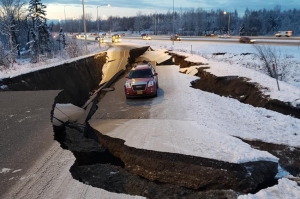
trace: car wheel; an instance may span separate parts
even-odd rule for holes
[[[157,81],[156,86],[156,88],[159,88],[158,83]]]

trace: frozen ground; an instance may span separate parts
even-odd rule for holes
[[[296,147],[300,146],[299,135],[295,137],[300,130],[300,126],[299,121],[289,116],[286,116],[259,108],[255,109],[247,105],[239,105],[232,100],[222,97],[215,98],[214,94],[207,94],[208,98],[203,99],[211,102],[215,102],[215,106],[209,108],[213,110],[217,110],[220,115],[216,115],[211,112],[205,114],[212,114],[215,119],[213,123],[203,125],[224,133],[226,128],[226,134],[233,135],[249,139],[259,139],[267,142],[284,144]],[[143,45],[150,45],[155,49],[166,49],[186,53],[191,53],[191,48],[194,55],[203,55],[212,67],[211,72],[216,73],[221,72],[225,74],[242,74],[244,75],[251,74],[252,81],[257,81],[263,84],[273,81],[265,75],[259,76],[265,72],[259,70],[257,66],[259,61],[252,56],[247,56],[241,55],[242,52],[247,53],[255,51],[251,45],[233,44],[220,44],[202,43],[198,45],[193,45],[182,42],[176,42],[174,47],[170,41],[149,41],[129,40],[124,42],[137,43]],[[239,197],[250,199],[287,198],[294,199],[300,196],[300,188],[292,181],[284,178],[280,180],[278,185],[269,188],[261,191],[254,195],[249,194]],[[297,75],[297,68],[299,69],[300,52],[298,48],[281,46],[282,50],[286,49],[289,53],[289,58],[284,58],[289,60],[291,70],[296,72],[291,75],[294,79],[290,78],[286,81],[288,84],[281,82],[282,88],[288,95],[287,99],[291,99],[291,101],[297,104],[297,96],[300,96],[296,87],[298,83],[293,80],[299,80],[299,74]],[[54,67],[55,64],[35,66],[28,66],[24,63],[19,67],[14,68],[13,70],[0,72],[0,78],[2,78],[28,72],[32,70],[37,70],[41,67]],[[181,108],[188,109],[191,114],[195,107],[191,102],[199,100],[195,92],[201,92],[193,89],[187,89],[189,99],[183,99],[179,102],[185,105]],[[80,183],[73,182],[74,187],[70,190],[82,190],[82,193],[88,193],[85,198],[99,198],[99,191],[95,190],[88,186]],[[61,196],[73,198],[76,195],[69,191],[64,195],[62,191],[52,190],[42,190],[40,196],[47,196],[51,198],[51,193],[56,192],[62,194]],[[239,113],[230,114],[226,120],[222,117],[226,117],[219,111],[225,103],[229,112],[231,105],[238,109]],[[49,181],[54,189],[59,189],[56,183],[60,184],[72,180],[69,176],[62,179],[54,180]],[[60,161],[67,161],[64,165],[69,167],[74,160],[68,155],[58,158],[54,161],[64,158]],[[275,82],[270,84],[271,86],[269,93],[273,96],[279,96]],[[195,112],[189,116],[198,121],[206,119],[201,117],[201,112]],[[211,54],[217,52],[228,52],[223,56],[215,56]],[[113,198],[118,196],[114,194],[107,195],[103,198]],[[248,68],[255,69],[262,73],[254,73]],[[66,169],[60,169],[64,176],[66,172],[70,172]],[[187,77],[184,78],[188,82],[195,77]],[[169,100],[166,105],[171,107],[173,102]],[[4,172],[10,172],[5,168],[0,168]],[[163,110],[158,106],[153,109],[159,110]],[[229,126],[235,122],[235,127]],[[87,192],[88,189],[95,193]],[[289,94],[292,90],[294,94]],[[270,80],[265,82],[266,78]],[[35,182],[38,183],[38,177]],[[253,79],[257,76],[260,78]],[[269,125],[265,125],[266,121]],[[250,63],[257,63],[253,65]],[[118,197],[125,197],[120,195]]]

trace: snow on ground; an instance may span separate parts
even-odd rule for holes
[[[250,105],[242,104],[235,100],[229,98],[217,96],[213,94],[190,88],[186,88],[185,91],[188,98],[184,97],[179,101],[183,106],[178,108],[185,110],[185,116],[186,120],[196,120],[200,126],[231,135],[240,137],[251,140],[257,139],[272,143],[285,144],[290,146],[300,147],[299,135],[300,129],[300,123],[297,119],[261,108],[254,108]],[[298,88],[280,81],[281,91],[277,91],[275,80],[269,78],[261,73],[250,70],[253,65],[256,70],[258,66],[250,63],[257,63],[253,56],[245,56],[240,53],[254,52],[254,48],[250,45],[236,44],[215,44],[204,42],[193,44],[185,42],[175,42],[174,46],[171,41],[150,41],[123,39],[123,41],[145,45],[150,45],[155,49],[166,49],[175,51],[188,53],[192,51],[194,58],[190,57],[191,60],[203,60],[203,58],[198,57],[194,54],[205,56],[211,67],[210,72],[222,75],[234,74],[242,76],[250,77],[251,81],[256,81],[265,87],[269,87],[268,93],[275,98],[283,97],[283,101],[289,101],[295,104],[299,103],[296,96],[300,97]],[[281,179],[277,185],[261,191],[254,195],[249,194],[239,197],[248,199],[285,198],[297,198],[300,194],[300,188],[294,182],[287,179]],[[291,63],[290,70],[294,72],[293,78],[288,79],[287,82],[291,84],[298,85],[295,80],[299,80],[300,76],[296,69],[299,68],[300,55],[298,47],[286,46],[280,46],[279,48],[287,54],[286,59]],[[26,65],[25,63],[18,65],[11,71],[0,70],[0,78],[10,77],[47,67],[53,67],[58,63],[31,65],[33,64]],[[165,115],[168,115],[168,111],[172,113],[171,109],[167,109],[159,104],[153,106],[152,115],[156,111],[164,111]],[[187,84],[196,77],[181,74],[185,83]],[[166,99],[166,107],[173,107],[176,100]],[[203,106],[207,102],[214,105],[205,109],[210,111],[203,112]],[[211,54],[217,52],[227,52],[225,55],[220,57]],[[77,183],[73,184],[77,191],[78,187],[86,186],[81,183]],[[182,89],[179,91],[173,90],[172,94],[181,93]],[[207,118],[213,118],[211,122],[207,122]],[[53,190],[47,190],[49,195]],[[54,183],[53,186],[59,189]],[[0,172],[8,171],[5,169]],[[68,168],[64,172],[68,172]],[[58,60],[64,62],[66,61]]]
[[[27,174],[19,176],[19,180],[15,186],[5,195],[3,199],[51,199],[145,199],[144,197],[138,196],[134,196],[118,193],[112,193],[103,189],[93,187],[86,182],[84,183],[74,179],[69,170],[74,163],[75,159],[74,155],[70,151],[62,149],[59,143],[55,142],[51,148],[35,164]]]
[[[242,195],[237,198],[239,199],[299,199],[300,197],[300,189],[296,182],[290,180],[286,178],[284,178],[279,180],[278,185],[264,189],[255,194]]]
[[[57,55],[51,59],[47,59],[38,63],[30,63],[30,58],[20,58],[15,61],[18,62],[14,64],[13,68],[9,69],[5,69],[4,66],[0,66],[0,80],[6,78],[12,78],[21,74],[24,74],[29,73],[35,71],[41,70],[41,69],[54,67],[61,64],[69,62],[73,62],[73,61],[87,57],[100,51],[104,51],[108,49],[108,45],[102,44],[100,48],[97,43],[90,43],[88,46],[88,52],[90,52],[90,54],[89,55],[85,55],[78,57],[70,59],[66,59],[66,56],[62,55]]]
[[[145,149],[147,150],[182,154],[234,163],[242,163],[254,161],[267,161],[278,162],[278,158],[265,151],[262,151],[251,148],[251,146],[241,141],[241,140],[225,134],[217,129],[216,130],[207,125],[200,125],[194,121],[187,121],[183,118],[182,120],[174,119],[162,119],[154,119],[108,120],[102,121],[90,119],[89,123],[93,128],[110,137],[118,138],[124,140],[126,145],[135,148]],[[159,113],[155,115],[161,118],[163,114],[169,114],[166,112]]]
[[[188,57],[186,60],[193,62],[199,62],[208,63],[210,68],[207,71],[217,76],[235,76],[247,77],[251,79],[250,82],[256,82],[263,86],[269,88],[262,91],[267,95],[269,95],[273,99],[279,99],[280,101],[289,102],[294,106],[300,106],[300,49],[296,46],[275,46],[275,51],[280,52],[282,63],[288,65],[287,72],[285,72],[285,81],[279,81],[280,91],[278,89],[276,79],[267,76],[261,67],[262,63],[255,54],[256,51],[253,45],[234,43],[219,43],[217,44],[209,42],[196,42],[191,45],[191,43],[182,41],[178,42],[174,42],[174,46],[170,41],[161,42],[161,41],[127,40],[125,41],[135,42],[142,45],[151,45],[152,48],[157,49],[166,49],[174,51],[174,52]],[[226,51],[226,55],[213,55],[213,53],[222,53]],[[243,53],[254,53],[247,55],[243,55]]]

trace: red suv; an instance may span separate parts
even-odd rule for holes
[[[158,75],[153,67],[150,63],[146,64],[143,64],[137,65],[131,69],[128,76],[126,76],[127,80],[124,86],[124,87],[126,98],[144,96],[157,96],[158,82]]]

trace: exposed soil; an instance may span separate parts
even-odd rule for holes
[[[197,190],[231,189],[240,192],[251,193],[256,192],[258,188],[265,187],[277,183],[273,178],[277,172],[277,164],[275,163],[265,161],[257,162],[250,162],[242,164],[236,164],[210,159],[186,155],[171,153],[153,151],[133,148],[125,145],[123,140],[109,137],[98,132],[99,141],[102,145],[106,146],[113,155],[121,159],[124,163],[125,169],[131,173],[136,174],[152,181],[156,181],[168,183]],[[252,173],[250,176],[248,172]]]
[[[201,79],[191,82],[193,88],[201,89],[202,90],[224,96],[230,97],[238,100],[243,103],[249,104],[255,107],[261,107],[284,114],[293,116],[300,119],[300,108],[293,107],[288,103],[282,102],[278,100],[274,99],[270,99],[269,96],[264,95],[262,91],[269,89],[263,87],[257,83],[249,82],[247,78],[243,77],[234,76],[218,77],[206,71],[207,66],[200,66],[197,75]],[[280,159],[279,162],[281,166],[291,174],[295,176],[300,176],[300,163],[299,159],[300,155],[300,149],[298,148],[282,145],[260,142],[262,141],[252,141],[242,140],[245,142],[249,143],[252,147],[260,150],[264,150],[269,152]],[[172,55],[175,57],[175,62],[180,64],[184,67],[191,65],[206,65],[202,63],[191,63],[184,60],[187,57],[181,56]]]
[[[249,144],[254,148],[265,151],[267,151],[275,156],[279,158],[279,165],[291,174],[296,177],[300,177],[300,163],[299,159],[300,155],[300,148],[293,147],[289,146],[275,144],[260,142],[262,141],[254,141],[242,140],[245,142]]]
[[[70,170],[74,178],[84,183],[92,186],[101,188],[111,192],[122,193],[133,195],[137,195],[152,199],[160,199],[164,198],[183,199],[181,198],[190,199],[237,199],[237,194],[230,190],[221,190],[199,191],[194,190],[166,183],[161,183],[154,181],[150,181],[141,177],[134,175],[119,167],[109,164],[98,164],[87,166],[79,166],[75,163]]]
[[[238,194],[230,189],[209,190],[209,187],[204,187],[197,189],[188,188],[171,183],[163,183],[156,180],[149,180],[141,176],[128,171],[122,161],[111,154],[109,150],[104,145],[100,144],[96,140],[86,137],[87,133],[82,132],[78,127],[72,125],[68,126],[62,127],[56,129],[56,134],[62,133],[64,138],[63,140],[58,139],[63,147],[73,152],[74,156],[76,157],[76,161],[70,170],[73,177],[78,180],[86,184],[113,192],[144,196],[144,197],[157,199],[166,198],[209,198],[213,199],[217,198],[224,199],[236,199]],[[153,158],[150,163],[146,151],[141,151],[136,158],[140,161],[145,161],[151,164],[155,164],[155,160]],[[174,156],[170,156],[166,159],[172,158],[175,166],[177,161]],[[170,170],[175,170],[172,166],[168,165]],[[196,164],[194,163],[188,162],[185,164]],[[156,156],[162,156],[157,153]],[[126,153],[131,151],[125,150]],[[165,157],[168,154],[164,154]]]
[[[263,94],[262,90],[268,90],[268,88],[265,88],[257,83],[249,82],[249,79],[244,77],[232,76],[219,77],[212,74],[205,70],[210,67],[206,66],[202,66],[206,63],[194,63],[184,60],[186,57],[174,54],[171,55],[174,57],[175,63],[180,64],[180,67],[187,67],[195,65],[199,65],[198,72],[197,76],[201,78],[192,82],[191,83],[193,88],[194,88],[213,93],[223,96],[230,97],[238,100],[243,103],[249,104],[255,107],[262,107],[274,111],[287,115],[290,115],[299,119],[300,119],[300,107],[293,107],[288,103],[280,101],[276,99],[272,99],[268,96]]]
[[[77,160],[70,170],[74,178],[84,183],[113,192],[144,196],[148,198],[223,198],[234,199],[241,193],[254,193],[261,189],[278,183],[273,178],[276,165],[268,162],[261,162],[242,164],[234,164],[197,157],[136,149],[124,145],[124,141],[105,136],[86,125],[82,126],[75,123],[69,123],[64,126],[54,127],[55,139],[61,144],[62,148],[72,151]],[[11,90],[60,89],[65,89],[63,93],[58,96],[56,102],[65,103],[69,102],[80,106],[87,100],[89,91],[97,88],[101,73],[101,69],[106,57],[102,55],[94,60],[80,61],[80,63],[92,64],[99,63],[89,69],[85,64],[80,67],[71,64],[62,69],[50,72],[45,70],[13,79],[5,80]],[[262,96],[261,88],[258,84],[247,83],[247,79],[233,76],[218,78],[206,73],[203,66],[199,72],[201,79],[208,82],[192,82],[195,87],[224,96],[228,96],[236,99],[243,103],[248,103],[258,107],[264,107],[285,114],[293,115],[299,118],[296,111],[289,109],[287,103],[271,100],[266,96]],[[300,148],[265,143],[258,141],[251,141],[243,140],[254,148],[267,151],[280,158],[279,162],[282,167],[295,176],[300,176]],[[176,60],[182,62],[181,66],[204,65],[203,63],[195,63]],[[139,56],[147,47],[132,52],[133,57]],[[83,86],[82,81],[88,77],[90,82]],[[99,93],[99,99],[103,98],[107,90]],[[167,60],[164,64],[171,63],[171,60]],[[56,77],[56,73],[64,75]],[[93,114],[93,110],[88,118]],[[246,174],[254,173],[250,176]]]
[[[85,126],[79,126],[75,124],[66,124],[64,127],[54,127],[56,140],[60,143],[62,147],[72,151],[77,160],[71,169],[73,177],[84,183],[113,192],[144,196],[148,198],[233,198],[237,198],[239,193],[254,193],[263,188],[274,185],[278,182],[273,178],[277,171],[277,164],[269,162],[260,162],[241,164],[234,164],[202,158],[177,154],[166,153],[137,149],[125,146],[123,140],[111,138],[103,135],[91,128],[88,124]],[[278,101],[271,100],[266,96],[262,96],[261,87],[257,84],[249,84],[245,78],[237,77],[228,77],[218,78],[206,72],[202,67],[198,73],[202,80],[192,82],[194,88],[197,88],[225,96],[229,96],[238,100],[243,103],[248,103],[258,107],[263,107],[300,118],[299,113],[286,104]],[[264,143],[244,141],[249,143],[255,148],[268,151],[276,156],[280,158],[280,162],[281,166],[293,174],[298,175],[300,166],[296,159],[299,157],[299,149],[294,149],[284,146],[278,146]],[[185,63],[176,57],[174,58],[186,65],[203,65],[203,63]],[[145,48],[133,52],[134,57],[139,55]],[[133,63],[133,59],[129,58],[129,63]],[[100,97],[104,96],[103,92]]]

